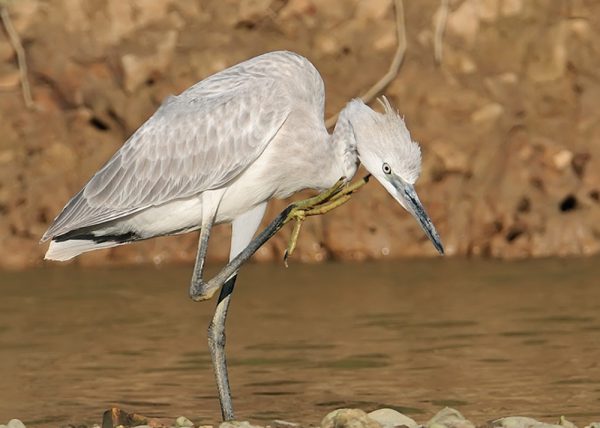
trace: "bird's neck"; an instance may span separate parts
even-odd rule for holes
[[[352,179],[356,172],[359,164],[356,139],[350,120],[350,103],[341,111],[331,138],[337,160],[342,169],[342,174],[348,181]]]

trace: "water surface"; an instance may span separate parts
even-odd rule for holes
[[[600,417],[600,260],[552,260],[512,263],[442,259],[383,264],[344,264],[273,266],[251,265],[244,268],[233,299],[228,326],[227,347],[237,418],[265,422],[276,418],[316,424],[330,409],[355,405],[368,411],[383,406],[398,408],[422,423],[443,406],[453,406],[478,423],[494,417],[520,414],[551,421],[563,414],[582,425]],[[172,418],[183,414],[202,424],[217,422],[220,416],[205,333],[215,301],[194,303],[186,295],[192,268],[88,269],[70,267],[0,274],[0,422],[16,417],[35,427],[98,422],[104,409],[116,406],[148,416]]]

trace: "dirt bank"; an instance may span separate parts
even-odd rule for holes
[[[508,258],[595,254],[600,252],[600,3],[590,1],[494,0],[450,1],[441,66],[434,62],[435,21],[441,4],[438,0],[405,1],[408,49],[401,73],[385,92],[405,117],[414,139],[422,144],[425,167],[417,186],[450,255],[479,255]],[[203,77],[261,52],[285,48],[306,55],[322,73],[328,95],[327,112],[332,114],[385,73],[395,47],[393,10],[388,0],[263,0],[190,2],[183,0],[128,1],[17,0],[8,7],[25,47],[36,110],[26,110],[21,97],[15,55],[4,32],[0,37],[0,267],[19,268],[40,264],[46,246],[37,245],[40,236],[65,203],[169,94],[177,93]],[[349,205],[322,218],[309,219],[301,237],[295,260],[399,258],[405,256],[432,256],[435,252],[416,224],[376,183],[370,183]],[[191,262],[195,254],[196,235],[160,239],[83,256],[79,264]],[[255,256],[264,262],[280,257],[289,231],[285,231]],[[211,259],[223,260],[228,252],[227,227],[212,239]],[[286,204],[279,201],[270,207],[269,218]]]

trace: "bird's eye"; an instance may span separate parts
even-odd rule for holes
[[[388,163],[383,163],[383,164],[382,168],[384,173],[387,175],[391,174],[391,168]]]

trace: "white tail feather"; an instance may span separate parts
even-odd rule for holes
[[[125,243],[110,241],[102,242],[98,243],[91,240],[83,240],[73,239],[60,242],[51,241],[44,258],[47,260],[64,261],[69,260],[83,253],[99,249],[114,247]]]

